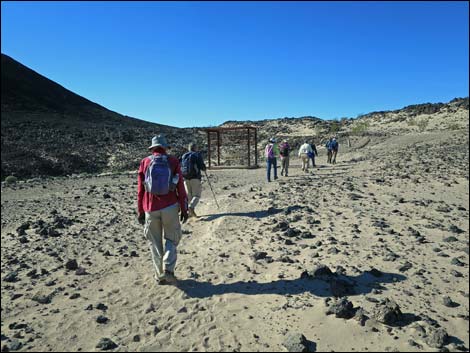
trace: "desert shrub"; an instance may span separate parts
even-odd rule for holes
[[[357,135],[364,134],[368,131],[369,125],[369,123],[364,121],[365,122],[358,122],[353,126],[351,130],[352,134]]]
[[[422,119],[418,121],[417,124],[419,131],[421,132],[425,131],[427,127],[429,124],[429,119]]]
[[[7,178],[6,176],[5,182],[9,184],[12,184],[17,182],[18,180],[18,178],[14,176],[8,176]]]
[[[455,123],[451,123],[453,124],[448,124],[447,128],[450,130],[460,130],[462,128],[459,124]]]
[[[340,126],[338,122],[334,121],[335,122],[332,122],[329,128],[329,132],[330,134],[334,134],[338,132],[340,128]]]

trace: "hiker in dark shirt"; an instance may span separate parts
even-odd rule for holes
[[[331,150],[332,155],[332,159],[331,163],[334,164],[336,164],[336,157],[338,152],[339,146],[338,141],[337,143],[336,137],[333,137],[330,143],[329,147]]]
[[[195,209],[201,197],[202,189],[202,182],[201,184],[202,176],[201,171],[207,170],[202,157],[198,150],[196,143],[191,143],[188,147],[188,152],[182,156],[181,168],[184,179],[184,181],[189,203],[188,208],[190,217],[197,217]]]
[[[312,149],[312,152],[308,154],[309,157],[312,161],[312,167],[316,167],[315,160],[315,156],[318,156],[318,153],[315,144],[312,142],[310,145]]]

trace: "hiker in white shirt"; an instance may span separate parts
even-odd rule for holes
[[[298,156],[302,159],[302,171],[308,172],[309,164],[309,153],[313,153],[313,151],[309,143],[305,141],[303,145],[299,148]]]

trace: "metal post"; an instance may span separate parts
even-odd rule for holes
[[[207,131],[208,147],[208,158],[209,170],[211,167],[211,144],[210,131]]]
[[[257,134],[257,130],[255,127],[255,166],[258,167],[258,147]]]
[[[220,131],[217,131],[217,152],[218,150],[217,154],[218,166],[220,166]]]
[[[248,145],[248,166],[249,168],[251,164],[250,155],[250,147],[251,149],[250,142],[250,128],[247,128]]]

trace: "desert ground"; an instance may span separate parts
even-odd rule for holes
[[[326,151],[320,147],[316,168],[308,174],[301,171],[299,160],[292,155],[290,175],[268,184],[263,166],[256,170],[233,169],[208,171],[220,206],[218,210],[205,178],[203,195],[198,210],[200,219],[191,219],[184,226],[176,274],[179,279],[178,286],[156,286],[150,254],[141,226],[136,221],[136,173],[37,179],[11,185],[2,183],[1,281],[1,335],[2,351],[328,351],[469,351],[469,224],[468,133],[463,130],[415,133],[372,139],[366,146],[346,148],[342,140],[337,165],[326,164]]]

